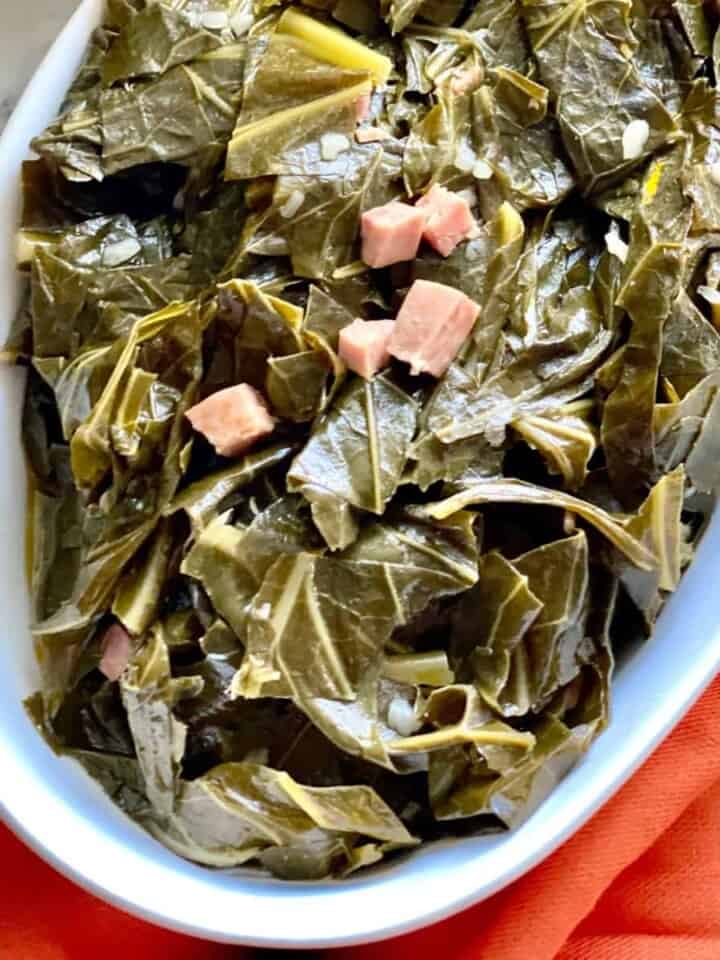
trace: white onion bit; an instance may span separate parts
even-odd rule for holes
[[[279,212],[282,217],[286,219],[290,219],[294,217],[304,202],[305,196],[303,192],[299,190],[295,190],[290,193],[284,205],[279,208]]]
[[[254,618],[258,620],[269,620],[271,615],[272,611],[271,605],[268,603],[264,603],[254,611]]]
[[[221,30],[227,28],[229,24],[228,14],[223,11],[209,11],[200,16],[200,22],[203,27],[210,30]]]
[[[482,180],[488,180],[492,178],[493,174],[492,168],[490,166],[484,159],[478,159],[473,166],[472,173],[475,179]]]
[[[104,266],[110,267],[114,267],[127,262],[138,254],[142,248],[140,243],[132,237],[127,238],[108,245],[104,250],[102,256],[102,262]]]
[[[406,737],[411,735],[418,730],[421,725],[411,704],[406,700],[401,697],[394,697],[389,706],[388,711],[388,724],[402,736]]]
[[[346,151],[350,148],[350,141],[346,135],[335,133],[327,133],[322,136],[320,142],[320,150],[322,159],[328,161],[334,161],[342,153]]]
[[[610,253],[624,263],[626,262],[628,253],[628,245],[624,242],[620,236],[617,224],[613,222],[608,232],[605,236],[606,247]]]
[[[720,291],[707,286],[702,285],[698,287],[698,294],[711,305],[720,305]]]
[[[462,145],[456,150],[454,164],[457,169],[463,172],[470,173],[473,169],[475,162],[474,154],[467,148]]]
[[[650,133],[650,129],[647,121],[640,119],[636,119],[627,124],[623,132],[622,138],[623,160],[629,160],[636,159],[642,155],[648,141]]]
[[[233,15],[230,21],[231,28],[236,37],[244,36],[254,24],[254,17],[252,13],[240,11]]]
[[[381,141],[391,138],[389,132],[381,128],[373,126],[367,126],[356,129],[355,136],[358,143],[367,143]]]

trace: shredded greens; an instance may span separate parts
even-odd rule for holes
[[[614,657],[651,633],[666,598],[677,588],[720,486],[720,107],[717,92],[718,11],[712,4],[566,0],[313,0],[308,9],[276,0],[124,0],[111,3],[57,119],[32,142],[37,158],[25,164],[17,257],[26,296],[3,355],[28,369],[23,432],[31,483],[30,533],[33,634],[44,686],[27,705],[51,745],[78,760],[129,815],[179,855],[215,868],[253,863],[289,881],[345,875],[437,837],[511,827],[525,820],[610,721]],[[343,339],[353,322],[395,318],[413,282],[465,295],[477,310],[474,325],[442,376],[417,375],[384,353],[373,376],[354,374]],[[425,240],[412,259],[375,270],[363,263],[365,213],[426,195],[464,203],[474,224],[445,256]],[[251,442],[232,457],[232,408],[218,419],[224,447],[185,414],[240,384],[265,419]]]

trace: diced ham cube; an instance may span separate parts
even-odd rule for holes
[[[339,355],[351,370],[368,380],[389,363],[390,357],[388,346],[394,327],[394,320],[365,321],[357,317],[352,323],[341,330],[339,337]]]
[[[115,623],[108,628],[104,635],[102,642],[102,654],[99,666],[100,671],[104,674],[107,679],[113,682],[118,680],[126,668],[130,658],[132,640],[131,636],[120,623]]]
[[[422,237],[442,256],[447,257],[463,239],[467,238],[475,232],[476,223],[466,198],[437,185],[433,185],[429,192],[417,202],[416,206],[426,214],[426,223]]]
[[[230,457],[240,454],[260,439],[273,431],[275,423],[262,397],[252,386],[243,383],[214,393],[188,410],[186,414],[194,429],[204,435],[220,455]]]
[[[476,303],[459,290],[439,283],[423,280],[416,280],[410,289],[398,314],[388,348],[391,355],[409,364],[413,376],[425,371],[438,378],[445,372],[473,327],[480,308]]]
[[[370,267],[379,268],[414,259],[417,253],[425,226],[425,211],[398,201],[392,201],[382,206],[376,207],[364,213],[361,222],[362,250],[362,258]]]
[[[360,96],[355,102],[356,121],[359,123],[364,122],[369,116],[371,104],[371,97],[369,93]]]

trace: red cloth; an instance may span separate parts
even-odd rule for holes
[[[534,871],[492,899],[430,929],[379,944],[328,952],[328,960],[414,960],[425,955],[450,960],[720,960],[720,678],[634,778],[574,837]],[[43,864],[16,839],[0,828],[0,959],[5,960],[82,960],[89,958],[152,960],[164,955],[176,960],[245,960],[254,951],[208,943],[173,934],[126,916],[96,900]]]

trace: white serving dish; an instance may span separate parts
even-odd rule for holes
[[[715,675],[720,663],[720,518],[716,517],[703,539],[695,562],[662,617],[655,640],[633,653],[617,672],[612,725],[530,820],[514,833],[440,844],[341,883],[288,884],[241,872],[234,875],[209,870],[181,861],[125,818],[77,766],[54,756],[32,727],[20,703],[39,683],[29,637],[27,592],[23,570],[25,481],[19,436],[22,378],[17,370],[0,367],[0,530],[0,608],[4,620],[0,636],[0,811],[10,826],[51,864],[95,894],[136,915],[180,931],[212,939],[268,947],[326,947],[370,941],[404,933],[450,915],[498,891],[546,857],[583,824],[636,769]],[[84,0],[32,81],[0,141],[0,342],[4,338],[17,301],[13,259],[19,172],[30,139],[51,120],[81,60],[87,38],[101,16],[102,0]]]

